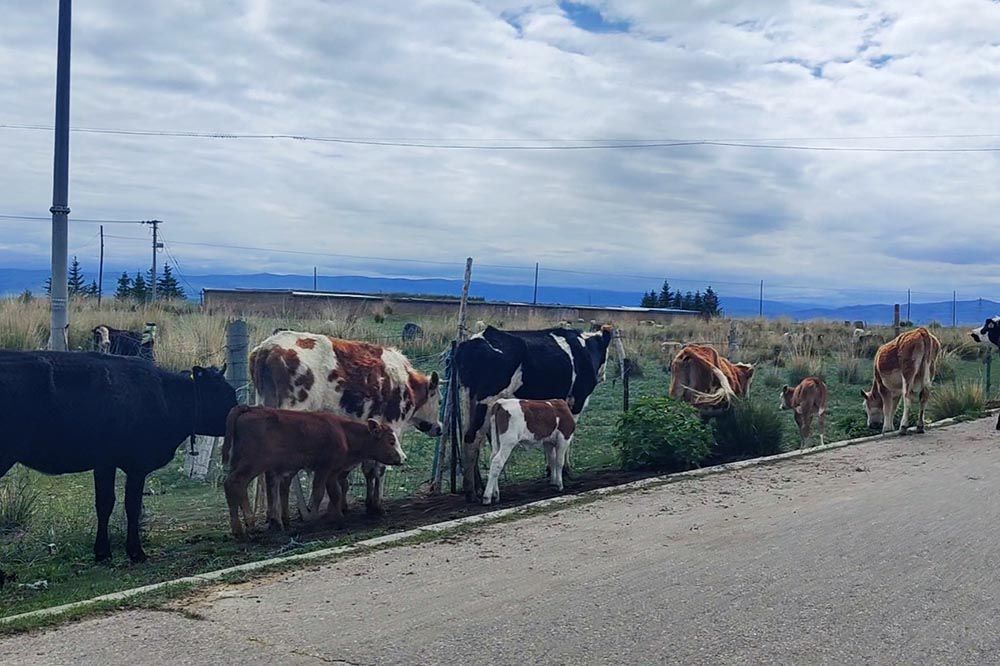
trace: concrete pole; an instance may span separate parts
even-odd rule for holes
[[[52,215],[51,268],[51,291],[50,295],[51,321],[49,348],[55,351],[66,351],[68,346],[67,336],[69,323],[68,308],[67,264],[68,256],[68,213],[69,143],[70,101],[71,9],[71,0],[59,0],[59,7],[54,151],[53,196],[50,211]]]

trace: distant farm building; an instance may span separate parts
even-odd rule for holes
[[[285,290],[205,288],[202,293],[203,305],[208,312],[224,312],[236,315],[264,315],[303,318],[324,316],[331,308],[352,308],[373,313],[384,313],[387,305],[393,314],[408,317],[445,315],[456,317],[459,305],[458,299],[394,296],[371,294],[337,293]],[[629,322],[650,321],[658,323],[667,323],[677,318],[696,317],[701,313],[690,310],[617,306],[539,304],[469,300],[467,321],[506,321],[536,317],[554,321],[561,320],[571,322],[595,320],[599,322]]]

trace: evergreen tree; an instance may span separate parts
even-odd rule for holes
[[[86,288],[85,292],[85,296],[95,298],[98,296],[99,290],[96,280],[92,280],[91,284]]]
[[[679,309],[683,308],[683,294],[679,289],[674,295],[672,302],[672,307]]]
[[[159,298],[168,299],[184,299],[185,295],[184,291],[174,276],[173,271],[168,263],[164,264],[162,274],[157,283],[157,294]]]
[[[132,280],[125,271],[118,279],[115,295],[115,298],[119,300],[126,300],[133,297],[133,287]]]
[[[671,306],[671,293],[669,284],[667,280],[664,280],[659,296],[657,298],[657,303],[659,307],[667,308]]]
[[[703,296],[700,290],[697,290],[694,295],[693,299],[692,304],[693,309],[699,312],[704,312],[704,305]]]
[[[150,295],[146,279],[138,271],[132,285],[131,294],[132,298],[141,303],[146,301]]]
[[[720,305],[718,296],[711,286],[708,286],[703,298],[703,311],[710,316],[717,316],[721,315]]]
[[[86,295],[87,286],[85,280],[80,264],[76,256],[74,256],[68,272],[68,292],[70,296],[81,295]]]
[[[653,308],[658,307],[658,302],[657,297],[655,291],[651,291],[643,294],[641,301],[641,307]]]
[[[681,307],[688,310],[693,309],[693,302],[694,300],[692,292],[687,291],[682,298],[682,303]]]

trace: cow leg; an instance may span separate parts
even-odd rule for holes
[[[568,454],[570,449],[571,439],[566,439],[560,436],[556,444],[553,465],[553,475],[552,484],[560,491],[564,490],[563,481],[565,466],[568,459]]]
[[[127,530],[126,551],[133,564],[147,561],[147,556],[142,548],[140,533],[140,523],[142,512],[142,500],[146,474],[137,472],[126,474],[125,505],[127,519]]]
[[[883,399],[883,424],[882,433],[886,434],[894,430],[894,420],[898,405],[898,398],[894,396],[891,396],[886,399]]]
[[[918,421],[916,425],[916,432],[922,435],[925,431],[925,409],[931,393],[927,387],[922,387],[919,396],[919,406]]]
[[[103,467],[94,469],[95,503],[98,522],[97,531],[94,548],[95,558],[98,562],[110,559],[111,555],[110,543],[108,533],[108,523],[115,504],[115,483],[116,467]]]
[[[340,494],[338,499],[341,512],[347,514],[349,507],[348,503],[349,477],[351,470],[349,470],[339,473],[337,480],[337,487]],[[330,493],[329,484],[326,492]],[[331,502],[333,502],[333,495],[331,495]]]
[[[463,457],[463,489],[467,502],[475,502],[478,492],[483,486],[483,480],[478,466],[480,441],[479,435],[485,423],[487,407],[480,403],[472,403],[469,416],[469,425],[464,436]]]
[[[913,386],[911,382],[907,382],[904,374],[902,381],[903,387],[901,399],[903,407],[903,411],[900,423],[899,429],[900,435],[906,435],[909,425],[909,413],[913,397]]]
[[[383,482],[386,467],[382,464],[371,460],[367,460],[362,463],[362,468],[366,481],[366,510],[369,515],[380,516],[386,514],[382,504]]]
[[[494,502],[498,503],[500,499],[500,495],[498,487],[498,480],[503,468],[512,452],[518,443],[517,440],[505,439],[502,435],[497,438],[500,442],[493,442],[494,452],[490,464],[487,483],[482,499],[483,505],[489,505]]]
[[[279,477],[279,494],[281,521],[285,527],[290,526],[290,521],[289,498],[291,485],[293,478],[298,484],[298,472],[291,474],[284,474]]]
[[[341,480],[343,477],[339,474],[329,474],[326,480],[326,490],[330,500],[324,519],[331,523],[338,529],[342,528],[344,524],[343,507],[342,503],[344,494],[341,488]]]
[[[820,444],[821,446],[825,444],[826,422],[826,418],[825,420],[826,413],[825,409],[818,412],[818,423],[820,431]]]
[[[242,479],[231,470],[225,480],[223,485],[229,511],[231,528],[234,537],[238,539],[245,538],[246,534],[243,524],[240,521],[239,514],[240,506],[242,505],[247,494],[245,485]],[[244,507],[244,518],[249,520],[250,514]],[[250,504],[247,498],[246,503]]]
[[[319,516],[319,508],[326,493],[327,485],[327,476],[333,476],[321,471],[315,471],[313,475],[312,489],[310,498],[308,514],[305,519],[310,522],[316,520]],[[331,506],[334,500],[331,495]]]

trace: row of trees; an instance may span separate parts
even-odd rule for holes
[[[137,271],[134,279],[124,271],[118,280],[115,298],[119,300],[132,300],[144,302],[151,298],[153,278],[151,270],[144,275]],[[96,279],[87,284],[83,269],[75,255],[67,272],[68,293],[72,297],[97,297],[99,290]],[[169,264],[165,264],[161,273],[156,280],[156,296],[161,300],[184,299],[186,295]],[[51,296],[51,278],[47,278],[45,285],[45,293]]]
[[[662,308],[673,308],[698,311],[707,316],[720,316],[722,312],[718,295],[709,285],[704,292],[698,290],[693,293],[691,292],[672,291],[669,283],[665,280],[658,294],[654,289],[642,296],[641,307]]]

